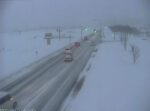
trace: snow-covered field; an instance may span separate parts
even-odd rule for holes
[[[58,36],[58,32],[55,30],[57,29],[48,29],[44,30],[38,30],[22,32],[16,32],[10,33],[0,34],[0,79],[9,75],[23,67],[28,65],[35,61],[36,61],[63,47],[75,41],[80,40],[81,35],[80,34],[81,30],[79,29],[64,29],[61,33],[61,37],[62,37],[59,41]],[[51,44],[49,45],[47,45],[47,43],[45,39],[44,40],[45,34],[46,33],[52,33],[55,38],[51,40]],[[91,33],[90,31],[88,32],[84,32],[83,36],[87,35],[87,34]],[[72,39],[66,38],[62,38],[65,37],[70,37],[70,36],[74,37]]]
[[[91,67],[89,71],[88,71],[86,67],[81,76],[81,78],[85,75],[85,79],[83,85],[78,94],[74,97],[74,92],[76,88],[77,84],[73,90],[64,104],[62,108],[62,111],[150,111],[150,67],[149,69],[150,63],[150,55],[149,57],[150,51],[150,38],[146,38],[146,40],[142,38],[137,38],[132,36],[129,40],[128,47],[127,51],[125,51],[123,46],[120,42],[116,41],[112,42],[109,41],[114,39],[111,36],[111,32],[109,29],[105,29],[105,42],[104,42],[98,46],[98,52],[93,55],[97,55],[92,57],[87,66],[88,67],[91,63]],[[131,51],[130,44],[134,45],[133,44],[137,46],[138,47],[140,51],[140,55],[136,63],[134,65]]]

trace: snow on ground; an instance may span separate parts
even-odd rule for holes
[[[62,111],[150,111],[150,76],[150,68],[149,70],[150,62],[150,58],[149,54],[150,46],[150,41],[148,40],[141,40],[141,38],[131,38],[130,43],[133,43],[133,39],[136,45],[139,46],[140,50],[140,56],[136,64],[133,63],[132,56],[129,49],[126,52],[120,42],[105,42],[99,45],[98,47],[98,51],[96,55],[96,57],[92,58],[92,62],[90,60],[90,64],[92,63],[92,67],[88,72],[84,71],[84,74],[86,77],[83,85],[82,88],[76,97],[73,97],[73,90],[72,92],[66,101],[62,109]],[[107,33],[106,35],[109,41],[111,38],[111,33],[109,34]]]
[[[75,41],[80,40],[80,29],[66,29],[62,30],[61,37],[68,37],[72,36],[74,38],[70,39],[68,38],[58,39],[58,34],[56,30],[57,29],[48,29],[46,30],[37,30],[22,32],[21,31],[10,33],[0,34],[0,62],[0,79],[9,75],[13,72],[15,72],[21,68],[32,63],[33,62],[38,60],[63,47]],[[52,36],[57,38],[52,39],[50,45],[47,45],[45,38],[44,40],[45,34],[50,32],[54,35]],[[90,33],[90,31],[88,32],[83,34],[86,35]]]

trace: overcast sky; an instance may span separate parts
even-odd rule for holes
[[[121,24],[119,23],[126,24],[141,24],[145,22],[146,22],[147,18],[146,16],[147,14],[143,6],[140,2],[140,0],[0,0],[0,30],[18,29],[35,28],[47,26],[55,26],[59,25],[64,26],[81,25],[96,24]]]

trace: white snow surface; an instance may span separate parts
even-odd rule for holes
[[[46,29],[44,30],[39,30],[25,31],[21,31],[10,33],[6,33],[0,34],[0,80],[5,77],[11,74],[28,65],[44,57],[45,57],[55,51],[66,46],[67,45],[76,41],[80,40],[81,35],[80,34],[81,30],[79,29],[66,29],[62,30],[61,35],[62,38],[59,41],[58,36],[58,31],[57,33],[56,29]],[[45,34],[46,33],[52,33],[55,38],[51,40],[51,44],[49,45],[47,45],[47,43],[45,39],[44,40]],[[87,35],[92,32],[89,31],[89,32],[84,33],[83,36]],[[64,38],[63,40],[63,37],[70,37],[70,36],[74,37],[72,39]]]
[[[62,108],[62,111],[150,111],[150,67],[149,69],[150,63],[150,55],[149,57],[150,51],[150,42],[148,37],[147,40],[143,40],[140,38],[133,37],[129,38],[129,44],[134,44],[138,46],[140,50],[140,56],[136,64],[133,63],[132,56],[129,47],[127,51],[124,50],[123,45],[119,42],[105,42],[99,45],[98,47],[98,51],[95,58],[92,57],[88,64],[92,64],[91,70],[87,71],[85,70],[83,74],[87,77],[86,78],[81,90],[80,91],[76,97],[72,97],[72,92],[64,104]],[[111,33],[105,33],[106,37],[105,40],[111,40]],[[111,31],[107,31],[105,32],[109,32]]]

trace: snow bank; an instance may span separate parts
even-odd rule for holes
[[[150,57],[148,51],[150,50],[150,46],[149,41],[145,41],[145,42],[138,40],[140,41],[135,43],[140,46],[141,54],[142,52],[141,56],[136,64],[133,63],[131,55],[129,51],[124,51],[124,50],[121,43],[111,42],[112,43],[105,42],[99,46],[99,50],[97,54],[92,63],[92,66],[90,71],[86,73],[85,74],[86,78],[83,87],[77,97],[73,99],[74,98],[69,99],[70,103],[64,107],[62,111],[150,111],[150,77],[150,68],[149,70],[150,62]]]

